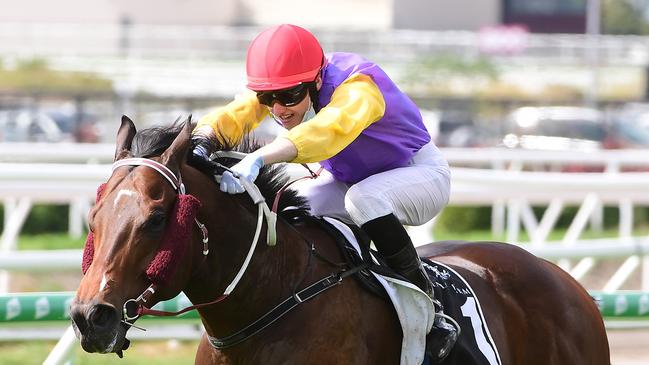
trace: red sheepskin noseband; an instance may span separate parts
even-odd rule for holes
[[[85,275],[89,267],[92,263],[94,255],[94,236],[92,231],[89,231],[85,243],[82,259],[82,273]],[[98,203],[102,195],[106,185],[106,183],[103,183],[97,188],[96,199],[95,203]]]
[[[163,240],[156,255],[148,267],[146,271],[147,276],[152,283],[160,285],[164,285],[173,274],[178,264],[186,253],[192,230],[192,226],[195,218],[200,207],[200,201],[191,195],[185,194],[179,194],[174,205],[163,236]],[[84,249],[82,263],[82,271],[84,275],[93,261],[94,251],[93,233],[89,232]],[[100,199],[105,186],[104,183],[98,188],[96,202]]]

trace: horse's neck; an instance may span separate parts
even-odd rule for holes
[[[251,261],[241,280],[227,299],[220,303],[201,310],[205,326],[212,335],[221,336],[241,328],[242,324],[246,324],[252,321],[285,298],[297,284],[306,269],[308,258],[308,250],[300,235],[281,220],[277,223],[278,243],[273,247],[266,246],[264,228]],[[244,207],[240,204],[230,204],[223,202],[213,217],[221,217],[212,219],[209,226],[210,238],[210,253],[200,272],[185,290],[188,297],[195,303],[211,301],[221,295],[236,276],[242,266],[251,246],[257,222],[257,216],[250,207]],[[210,328],[210,323],[218,323],[219,328]],[[236,199],[226,199],[231,202]]]

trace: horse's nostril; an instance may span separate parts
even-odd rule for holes
[[[71,310],[70,315],[72,321],[77,328],[80,333],[82,334],[86,333],[87,327],[87,322],[85,317],[82,311],[77,307],[73,307]]]
[[[117,312],[114,307],[108,305],[100,304],[96,304],[90,311],[88,318],[90,323],[94,328],[99,329],[114,326],[117,321]]]

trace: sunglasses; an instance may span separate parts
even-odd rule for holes
[[[261,104],[271,107],[275,101],[283,106],[290,107],[298,104],[304,99],[308,92],[311,81],[306,83],[302,83],[296,86],[289,88],[280,90],[268,91],[263,91],[257,92],[257,98]]]

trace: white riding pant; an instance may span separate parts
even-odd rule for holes
[[[393,213],[402,224],[415,226],[424,224],[437,215],[448,202],[450,193],[450,170],[448,164],[436,146],[431,142],[420,149],[412,158],[407,166],[372,175],[355,184],[348,184],[335,180],[331,174],[324,169],[318,178],[305,180],[296,183],[294,188],[309,201],[312,215],[333,217],[360,226],[369,221]]]

